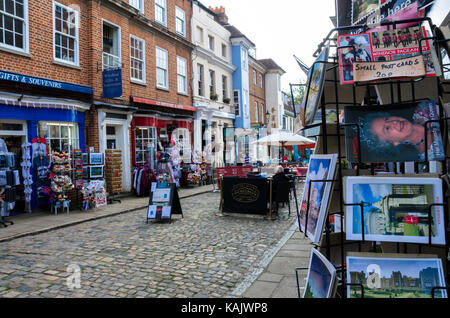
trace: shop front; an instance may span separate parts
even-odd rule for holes
[[[190,106],[173,104],[154,100],[132,97],[134,104],[138,109],[134,115],[131,124],[131,147],[133,171],[133,185],[135,192],[139,195],[146,193],[148,187],[140,183],[142,172],[151,171],[156,174],[161,170],[160,159],[166,153],[170,154],[171,160],[171,167],[176,170],[173,174],[175,183],[181,186],[184,182],[183,179],[182,168],[192,163],[193,133],[193,115],[197,108]],[[147,189],[142,191],[139,189]]]

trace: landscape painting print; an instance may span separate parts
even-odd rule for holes
[[[330,154],[326,155],[312,155],[310,161],[305,184],[299,215],[299,222],[300,230],[305,233],[314,243],[318,243],[322,234],[323,226],[326,215],[329,198],[332,186],[332,182],[310,182],[313,180],[331,180],[334,178],[337,156],[337,154]],[[309,217],[306,224],[306,214]],[[311,187],[311,193],[308,192]]]
[[[364,288],[364,298],[432,298],[432,287],[446,287],[441,258],[422,258],[422,255],[416,257],[406,258],[399,257],[394,254],[382,254],[378,257],[355,253],[351,253],[347,258],[347,282],[353,284],[361,284]],[[347,298],[361,298],[361,287],[357,286],[349,286],[347,290]],[[447,298],[447,293],[445,289],[435,289],[434,298]]]
[[[345,122],[347,126],[345,130],[347,160],[351,162],[369,163],[411,161],[422,162],[436,160],[444,160],[445,156],[439,122],[432,122],[439,119],[438,105],[432,100],[428,100],[418,103],[413,103],[401,105],[365,106],[348,106],[344,107]]]
[[[317,109],[318,109],[323,89],[324,82],[326,69],[326,64],[321,62],[326,62],[328,58],[329,51],[329,47],[326,47],[310,69],[308,74],[307,87],[305,94],[305,100],[303,101],[305,104],[305,125],[307,126],[313,123]]]
[[[307,281],[305,289],[304,288],[303,298],[332,298],[334,289],[336,274],[336,270],[332,264],[316,249],[312,249],[311,252]]]
[[[361,212],[361,205],[347,205],[345,219],[346,225],[346,240],[362,240],[362,233],[364,229],[364,239],[368,241],[417,243],[428,244],[430,240],[429,209],[430,204],[439,204],[443,203],[442,180],[438,178],[357,177],[345,177],[345,199],[348,204],[358,204],[363,203],[363,216]],[[432,214],[431,223],[431,244],[445,245],[444,210],[441,206],[434,206],[430,209]]]

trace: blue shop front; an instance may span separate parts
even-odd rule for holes
[[[88,87],[20,74],[13,73],[0,70],[0,196],[2,216],[6,216],[10,214],[25,212],[48,206],[50,188],[49,171],[52,154],[65,152],[70,154],[73,150],[80,149],[85,153],[85,112],[91,108],[89,101],[92,95],[92,88]]]

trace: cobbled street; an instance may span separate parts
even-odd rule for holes
[[[142,210],[106,218],[40,234],[21,238],[0,244],[0,297],[174,297],[178,298],[185,297],[236,297],[232,291],[249,275],[268,252],[273,249],[296,220],[295,203],[291,202],[291,215],[289,219],[287,209],[280,209],[280,218],[274,221],[264,219],[260,216],[222,215],[219,211],[219,193],[208,193],[181,200],[184,216],[176,215],[171,223],[146,223],[146,211]],[[81,288],[69,289],[67,282],[72,272],[67,269],[72,263],[81,269]]]

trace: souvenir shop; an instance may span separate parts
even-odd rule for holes
[[[44,208],[57,201],[64,201],[66,192],[73,189],[71,178],[71,168],[69,155],[75,148],[84,151],[85,139],[84,112],[90,108],[88,100],[92,92],[92,88],[66,83],[36,78],[30,76],[0,71],[0,142],[0,199],[2,206],[2,216],[7,216],[11,213],[30,212],[35,209]],[[75,96],[82,99],[76,101]]]
[[[171,183],[176,183],[178,188],[183,184],[182,171],[182,166],[192,163],[192,141],[193,113],[196,109],[193,107],[158,102],[150,100],[133,97],[134,106],[138,105],[139,110],[135,112],[131,124],[131,144],[133,171],[132,185],[135,192],[138,196],[144,196],[148,194],[152,182],[165,179]],[[152,105],[150,110],[148,105]]]

